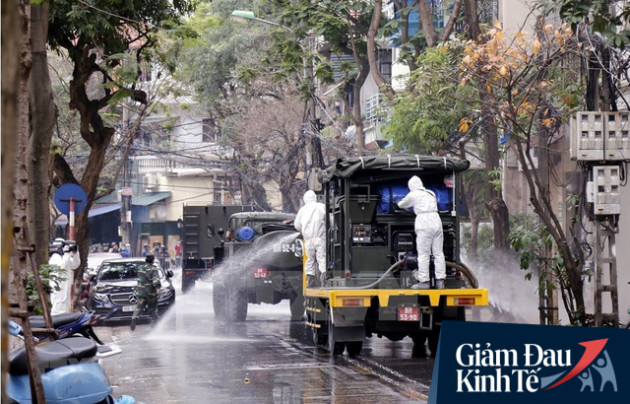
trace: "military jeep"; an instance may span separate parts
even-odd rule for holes
[[[245,321],[247,314],[248,304],[276,304],[285,299],[291,300],[291,318],[301,319],[304,312],[302,288],[302,274],[301,245],[298,232],[293,227],[294,214],[267,212],[243,212],[234,214],[230,218],[225,242],[214,249],[215,265],[212,278],[213,286],[213,307],[216,316],[231,321]]]

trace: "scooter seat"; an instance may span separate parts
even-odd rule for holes
[[[68,313],[58,314],[51,316],[53,328],[57,329],[65,325],[76,322],[82,317],[84,313],[80,312],[74,312]],[[32,316],[28,318],[32,328],[46,328],[44,316]]]
[[[82,337],[70,337],[35,347],[36,354],[39,367],[42,373],[60,367],[77,363],[83,360],[93,358],[97,352],[97,347],[95,343],[89,339]],[[9,372],[12,375],[21,375],[28,374],[27,357],[25,348],[23,347],[9,353],[9,359],[10,363]]]

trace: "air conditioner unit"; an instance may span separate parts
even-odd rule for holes
[[[143,177],[143,187],[145,191],[153,191],[158,187],[159,183],[157,176],[149,174]]]

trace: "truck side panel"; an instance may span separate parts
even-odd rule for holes
[[[182,272],[182,291],[186,291],[193,286],[195,281],[209,274],[214,264],[214,249],[222,244],[224,235],[228,228],[228,222],[231,215],[238,212],[254,211],[254,207],[246,205],[211,205],[201,206],[187,205],[183,207]]]

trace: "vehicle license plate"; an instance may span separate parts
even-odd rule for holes
[[[253,274],[254,278],[257,279],[264,279],[268,278],[268,269],[266,268],[255,268]]]
[[[416,321],[416,322],[420,321],[420,311],[419,307],[407,306],[398,307],[397,313],[397,317],[398,321]]]
[[[122,311],[125,312],[133,312],[136,307],[136,305],[129,305],[127,306],[123,306]]]

